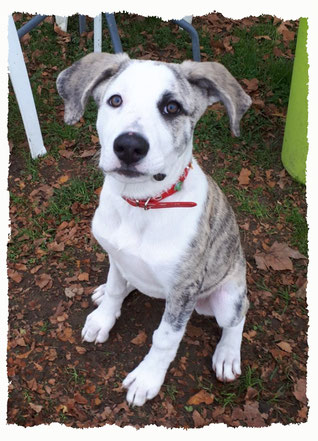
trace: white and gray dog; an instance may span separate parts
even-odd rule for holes
[[[129,404],[140,406],[157,395],[164,380],[169,364],[173,361],[193,310],[203,315],[214,316],[222,330],[222,336],[212,357],[212,366],[219,381],[232,381],[240,375],[240,351],[243,327],[248,306],[246,282],[246,264],[240,241],[238,227],[232,210],[226,198],[214,181],[204,174],[192,155],[194,127],[208,106],[218,101],[225,105],[233,134],[238,136],[240,119],[251,104],[251,99],[224,66],[215,62],[196,62],[188,61],[178,64],[130,59],[126,54],[93,53],[84,57],[59,74],[57,81],[58,91],[65,103],[65,123],[74,124],[82,117],[88,98],[93,96],[98,106],[97,128],[101,146],[99,166],[105,175],[99,203],[92,222],[92,230],[96,239],[109,255],[110,267],[106,283],[98,287],[93,294],[93,300],[98,306],[87,318],[82,333],[83,341],[101,343],[108,339],[109,333],[120,313],[123,301],[134,288],[151,297],[165,299],[165,309],[160,325],[153,335],[151,350],[142,361],[124,380],[123,385],[127,390],[127,400]]]

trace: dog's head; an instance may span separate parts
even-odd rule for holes
[[[125,182],[143,182],[154,178],[160,180],[177,168],[175,164],[180,164],[178,174],[191,158],[193,133],[195,125],[207,107],[215,102],[220,101],[225,105],[233,134],[239,136],[239,125],[241,117],[251,104],[251,99],[243,90],[239,84],[223,65],[215,62],[196,62],[188,61],[178,64],[138,60],[132,60],[125,54],[92,53],[84,57],[58,75],[57,84],[58,91],[65,103],[65,123],[74,124],[82,117],[89,96],[93,96],[98,105],[97,128],[102,148],[100,159],[100,166],[104,172],[111,173],[118,179]]]

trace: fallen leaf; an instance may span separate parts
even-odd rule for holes
[[[99,142],[99,138],[96,136],[95,135],[91,135],[91,140],[93,144],[98,144]]]
[[[294,40],[295,36],[295,32],[289,30],[284,22],[283,22],[278,26],[277,31],[277,32],[281,34],[283,39],[285,43],[289,43],[289,42]]]
[[[245,332],[243,333],[243,337],[244,337],[251,342],[253,342],[253,337],[255,337],[257,333],[255,330],[250,330],[249,332]]]
[[[287,356],[288,358],[288,353],[285,352],[285,351],[278,349],[270,349],[269,351],[275,360],[282,360],[284,356],[285,357]]]
[[[112,366],[114,367],[109,368],[107,372],[103,377],[105,381],[108,381],[114,374],[116,370],[116,366]]]
[[[63,184],[68,181],[70,177],[68,176],[70,175],[64,175],[60,177],[57,181],[59,184]]]
[[[258,268],[262,270],[268,270],[271,268],[274,270],[279,271],[288,270],[293,271],[293,264],[290,258],[297,259],[307,258],[297,251],[292,249],[285,243],[279,243],[275,241],[271,247],[267,250],[263,252],[257,251],[254,257]]]
[[[203,403],[207,404],[208,405],[213,403],[214,399],[214,395],[209,393],[205,390],[201,390],[190,398],[189,399],[187,402],[187,404],[192,405],[197,405]]]
[[[275,46],[273,49],[273,53],[276,57],[280,57],[284,56],[284,55],[283,51],[279,48]]]
[[[43,265],[38,265],[34,267],[30,270],[31,275],[32,274],[35,274]]]
[[[72,157],[74,154],[74,152],[73,151],[65,150],[59,150],[59,154],[63,157],[68,159]]]
[[[27,271],[27,266],[25,264],[17,263],[16,262],[15,267],[16,269],[20,271]]]
[[[54,32],[58,34],[59,36],[66,37],[70,38],[70,34],[62,30],[56,23],[55,21],[54,23]]]
[[[85,392],[91,394],[95,392],[96,391],[96,387],[95,384],[91,383],[87,383],[84,388]]]
[[[253,37],[257,40],[261,40],[263,39],[267,40],[271,40],[271,38],[267,35],[263,35],[261,36],[257,36]]]
[[[300,380],[299,378],[294,386],[294,389],[293,394],[297,400],[304,404],[308,403],[307,402],[306,389],[306,379],[302,378]]]
[[[124,402],[118,404],[113,410],[113,413],[116,415],[119,411],[123,409],[128,415],[132,415],[131,409],[129,407],[126,401],[122,401]]]
[[[244,419],[248,425],[248,426],[253,427],[261,427],[265,426],[265,422],[262,414],[260,413],[259,408],[259,404],[256,400],[255,402],[248,402],[248,403],[244,405]]]
[[[225,407],[221,406],[217,406],[217,408],[216,406],[212,412],[212,417],[213,419],[217,419],[220,415],[223,415],[225,411]]]
[[[247,79],[243,79],[242,81],[247,87],[248,92],[252,92],[257,90],[258,88],[259,80],[256,78],[254,78],[249,80]]]
[[[223,39],[223,43],[224,47],[227,52],[232,52],[233,50],[233,48],[230,43],[231,41],[231,36],[228,36]]]
[[[282,341],[278,343],[275,344],[279,347],[284,351],[288,353],[291,353],[292,352],[292,348],[290,344],[286,342]]]
[[[80,273],[78,276],[78,280],[81,281],[89,281],[89,274],[86,272],[82,272],[84,273]]]
[[[51,277],[49,274],[43,273],[35,277],[35,284],[42,289],[46,287],[46,289],[48,289],[52,286],[53,282]]]
[[[91,150],[86,150],[79,156],[82,158],[90,157],[95,155],[96,151],[96,149],[89,149]]]
[[[293,273],[282,273],[281,278],[282,284],[286,286],[290,286],[294,284],[294,278]]]
[[[105,255],[104,253],[96,253],[97,262],[102,262],[104,261],[106,256]]]
[[[259,98],[253,98],[252,102],[254,106],[260,109],[264,109],[265,108],[265,104],[264,100],[263,100]]]
[[[33,342],[30,350],[24,353],[20,354],[16,354],[15,357],[19,359],[23,359],[28,358],[29,354],[33,351],[35,347],[35,343]]]
[[[34,391],[36,391],[38,387],[38,386],[37,382],[35,378],[32,379],[28,381],[27,380],[28,389]]]
[[[23,337],[19,337],[21,338],[18,338],[15,340],[17,345],[22,347],[26,347],[28,345],[25,342],[24,338]]]
[[[75,347],[75,348],[77,352],[81,355],[85,354],[87,352],[86,348],[78,346]]]
[[[306,420],[308,416],[308,410],[307,406],[303,406],[298,412],[298,417],[302,420]]]
[[[17,283],[20,283],[22,279],[22,275],[16,271],[11,269],[8,269],[8,275],[11,279]]]
[[[62,332],[58,332],[57,335],[59,339],[60,340],[64,342],[69,341],[70,343],[74,343],[74,339],[72,336],[73,333],[72,328],[68,327],[66,327]]]
[[[64,289],[66,290],[64,291],[67,298],[71,298],[75,297],[76,293],[72,290],[73,289],[68,287]]]
[[[141,330],[136,337],[131,340],[131,344],[132,343],[135,345],[142,345],[146,342],[147,338],[145,331]]]
[[[195,427],[202,427],[205,423],[205,421],[197,410],[194,410],[193,414],[192,412],[192,417],[194,424]]]
[[[243,167],[238,178],[239,184],[240,185],[248,185],[250,181],[250,179],[251,171]]]
[[[84,404],[84,406],[88,402],[86,398],[82,396],[79,392],[78,392],[74,394],[74,398],[75,402],[77,402],[79,404]]]
[[[49,354],[48,352],[47,360],[52,361],[54,361],[57,357],[57,353],[56,349],[52,348],[50,349],[49,350]]]
[[[58,243],[56,241],[49,243],[47,246],[48,250],[51,251],[56,252],[60,252],[64,251],[65,245],[63,242]]]
[[[245,397],[245,401],[251,401],[257,397],[258,395],[258,391],[254,388],[250,386],[247,389],[247,391]]]
[[[297,298],[300,298],[304,299],[306,298],[307,286],[307,280],[303,285],[295,294]]]
[[[32,409],[37,413],[41,412],[41,411],[43,407],[44,406],[34,404],[31,402],[30,401],[29,405],[31,408]]]

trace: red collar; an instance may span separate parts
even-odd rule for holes
[[[164,199],[181,190],[182,185],[188,174],[191,167],[192,169],[192,164],[190,163],[185,169],[183,173],[180,177],[176,184],[175,184],[168,190],[163,193],[157,197],[140,200],[127,198],[123,196],[123,199],[127,201],[131,206],[143,208],[146,210],[153,209],[165,208],[178,207],[193,207],[197,205],[195,202],[160,202]]]

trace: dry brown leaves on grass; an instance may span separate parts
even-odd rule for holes
[[[97,135],[92,130],[90,145],[74,140],[60,141],[56,154],[45,157],[38,164],[38,182],[27,173],[25,156],[21,152],[27,145],[17,147],[11,140],[12,154],[9,175],[9,189],[13,196],[10,207],[11,231],[11,257],[8,261],[9,290],[8,377],[10,381],[7,418],[9,424],[32,426],[56,422],[77,428],[96,427],[113,424],[123,427],[129,425],[139,428],[152,424],[168,427],[199,427],[220,423],[230,426],[264,427],[276,423],[288,424],[306,422],[308,407],[306,395],[307,327],[306,292],[306,259],[290,243],[292,232],[287,228],[284,216],[273,226],[268,219],[257,218],[240,211],[238,202],[229,195],[238,219],[247,260],[248,293],[251,304],[244,331],[242,349],[242,377],[232,384],[219,384],[211,368],[211,357],[220,336],[220,330],[213,319],[193,314],[175,360],[171,365],[159,395],[141,408],[129,408],[121,384],[126,375],[143,359],[151,344],[151,336],[161,320],[164,308],[163,301],[147,298],[136,291],[125,300],[121,315],[110,334],[108,343],[93,345],[81,341],[81,330],[87,314],[94,309],[90,297],[95,288],[106,281],[108,258],[91,237],[91,222],[100,188],[93,190],[96,198],[85,204],[74,201],[69,209],[73,219],[63,220],[46,214],[55,191],[68,186],[74,177],[87,178],[87,166],[99,148]],[[269,204],[274,207],[285,188],[293,184],[280,163],[266,171],[246,159],[234,172],[224,152],[218,151],[211,159],[211,151],[202,149],[195,154],[206,173],[225,170],[222,185],[235,185],[245,191],[261,186]],[[231,32],[238,26],[248,29],[260,20],[254,16],[241,20],[229,20],[218,13],[195,19],[196,25],[211,32],[211,45],[216,56],[226,53],[230,54],[237,39],[233,35],[217,41],[212,36]],[[243,79],[242,84],[252,95],[255,111],[264,111],[268,118],[286,114],[286,109],[265,101],[260,92],[260,84],[257,78]],[[140,48],[142,58],[161,59],[175,55],[176,45],[167,46],[164,52],[154,45]],[[276,48],[277,56],[291,57],[288,44],[294,37],[291,25],[277,19],[276,24],[283,37],[285,50]],[[38,94],[55,93],[54,78],[56,70],[53,66],[44,77]],[[62,58],[67,60],[69,35],[55,29]],[[28,70],[38,71],[37,58],[40,53],[28,54]],[[292,204],[303,210],[301,194],[294,190]],[[63,105],[49,116],[63,124]],[[237,141],[232,152],[232,162],[237,161],[236,152],[242,145]],[[218,120],[225,113],[221,106],[215,107]],[[257,35],[258,41],[267,40],[265,35]],[[270,139],[277,136],[269,131],[266,135]],[[81,44],[86,45],[86,35],[81,37]],[[252,143],[249,147],[251,152],[258,147]],[[79,130],[84,122],[83,118],[77,125]]]

